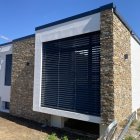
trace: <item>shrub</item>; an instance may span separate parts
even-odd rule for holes
[[[58,138],[55,133],[52,133],[52,134],[48,136],[45,140],[58,140]]]
[[[65,136],[60,139],[62,140],[68,140],[68,138],[69,137]]]
[[[60,140],[55,133],[51,133],[53,134],[49,135],[44,139],[42,140]],[[60,139],[62,140],[68,140],[68,138],[69,137],[65,136]]]

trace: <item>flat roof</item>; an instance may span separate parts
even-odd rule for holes
[[[0,44],[0,46],[5,46],[11,44],[12,44],[12,42],[8,42],[6,43]]]
[[[13,40],[10,42],[5,43],[1,44],[0,45],[1,46],[5,46],[11,44],[15,41],[18,41],[26,39],[33,37],[35,37],[35,34],[31,34],[31,35],[24,36]]]
[[[117,9],[116,11],[116,7],[113,8],[114,13],[120,20],[129,31],[132,36],[137,42],[138,43],[140,44],[140,39],[136,34],[131,28],[128,24],[127,21],[123,20],[125,19],[119,14],[121,13],[118,13]]]
[[[114,4],[112,3],[105,5],[93,10],[86,12],[73,16],[60,20],[50,23],[40,26],[35,28],[36,31],[39,30],[53,26],[67,22],[77,19],[88,16],[93,14],[98,13],[104,10],[110,9],[114,7]]]
[[[26,39],[33,37],[35,37],[35,34],[31,34],[31,35],[24,36],[13,40],[14,41],[18,41]]]
[[[116,9],[116,5],[115,7],[114,3],[110,3],[106,5],[105,5],[93,10],[83,13],[73,16],[60,20],[50,23],[40,26],[35,28],[36,31],[46,28],[61,24],[67,22],[77,19],[87,16],[98,13],[105,10],[109,9],[113,9],[114,14],[121,20],[125,27],[129,30],[131,34],[138,43],[140,44],[140,39],[133,31],[128,24]]]

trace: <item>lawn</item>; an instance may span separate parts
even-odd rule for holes
[[[12,116],[6,113],[0,113],[0,140],[49,140],[47,139],[48,135],[50,137],[54,132],[58,137],[59,139],[64,138],[62,139],[68,138],[68,140],[89,140],[87,139],[93,140],[90,138],[86,138],[88,137],[77,135],[79,134],[75,134],[72,132],[70,132],[63,130],[50,127],[43,128],[42,129],[41,124],[28,120],[25,119]]]
[[[43,140],[44,136],[45,138],[47,134],[46,133],[41,131],[41,129],[36,129],[39,127],[37,126],[35,127],[32,122],[30,124],[29,121],[27,121],[23,119],[18,118],[10,116],[9,114],[1,113],[0,114],[0,140]]]

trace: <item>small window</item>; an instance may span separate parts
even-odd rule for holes
[[[8,110],[10,109],[10,103],[9,102],[5,102],[5,109]]]
[[[12,64],[12,54],[8,54],[7,56],[6,54],[6,58],[5,71],[5,84],[6,86],[10,86],[11,84],[11,78]]]
[[[2,101],[2,109],[5,110],[9,110],[10,108],[10,103],[6,101]]]

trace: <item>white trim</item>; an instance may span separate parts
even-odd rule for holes
[[[36,39],[40,38],[41,43],[44,42],[55,40],[61,39],[64,38],[78,35],[87,33],[94,32],[100,30],[100,13],[97,13],[95,14],[81,18],[64,23],[50,27],[39,30],[36,31]]]
[[[94,116],[78,113],[67,111],[49,108],[43,107],[40,106],[41,94],[42,73],[42,43],[63,38],[74,36],[87,33],[98,31],[100,30],[100,13],[97,13],[92,15],[84,17],[71,21],[57,25],[50,27],[46,28],[36,31],[35,40],[35,64],[34,83],[33,104],[33,110],[39,112],[65,117],[72,118],[80,120],[92,122],[96,123],[100,123],[101,122],[101,118],[96,116]]]
[[[41,97],[41,89],[42,73],[42,43],[40,42],[40,38],[36,38],[36,40],[35,45],[36,43],[35,50],[35,61],[34,76],[34,86],[33,101],[33,109],[37,111],[39,110]]]
[[[101,117],[93,116],[79,113],[68,111],[67,111],[56,109],[45,107],[39,107],[39,110],[38,111],[40,112],[49,114],[63,117],[76,119],[78,120],[89,121],[87,122],[101,123]],[[34,111],[36,111],[35,109]]]

